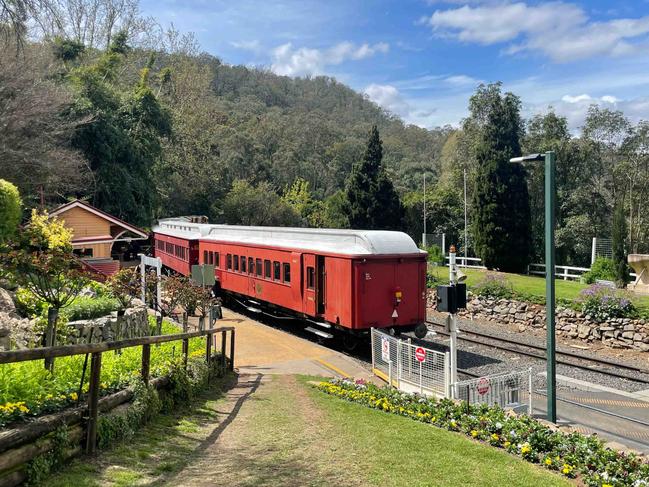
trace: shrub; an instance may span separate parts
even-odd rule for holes
[[[431,245],[425,249],[428,253],[427,258],[429,262],[434,263],[441,265],[445,264],[445,259],[442,250],[439,246],[435,245]]]
[[[614,260],[602,257],[598,257],[592,265],[591,270],[585,273],[582,277],[585,283],[592,284],[599,280],[615,281],[616,275],[616,270]]]
[[[110,297],[98,297],[94,298],[88,297],[77,297],[63,312],[70,321],[89,319],[92,319],[107,315],[114,311],[118,310],[120,306],[118,300]]]
[[[15,185],[5,180],[0,179],[0,242],[14,235],[21,220],[22,212],[22,203],[19,192]]]
[[[496,299],[509,299],[513,297],[513,286],[504,276],[494,273],[487,273],[484,279],[472,288],[472,292],[481,296]]]
[[[604,321],[610,318],[629,317],[634,316],[635,310],[633,303],[620,292],[604,286],[598,285],[591,285],[590,287],[581,291],[579,300],[582,312],[589,315],[599,321]]]

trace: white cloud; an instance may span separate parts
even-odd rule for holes
[[[562,2],[551,2],[534,5],[529,5],[523,2],[471,7],[467,4],[462,7],[436,11],[424,21],[439,36],[456,38],[462,41],[489,45],[499,43],[511,43],[504,52],[511,54],[526,51],[539,51],[557,62],[564,62],[598,56],[620,56],[639,52],[647,46],[649,30],[649,16],[637,18],[616,19],[604,22],[592,22],[583,10],[576,5]]]
[[[470,86],[475,86],[479,84],[481,80],[478,80],[469,76],[461,74],[462,75],[454,75],[444,78],[444,81],[449,84],[455,86],[463,86],[461,87]]]
[[[274,48],[272,52],[272,71],[280,75],[297,76],[322,74],[325,70],[326,66],[337,65],[349,60],[359,60],[367,58],[379,53],[387,53],[390,45],[382,42],[371,45],[366,43],[358,46],[348,42],[342,42],[330,48],[322,50],[303,47],[295,50],[290,42]]]
[[[365,88],[364,92],[369,98],[369,99],[390,112],[405,118],[410,114],[411,108],[409,104],[405,100],[397,88],[391,85],[386,85],[372,84]]]
[[[238,49],[249,51],[256,53],[260,52],[262,49],[261,44],[259,40],[253,40],[249,41],[233,41],[229,44]]]

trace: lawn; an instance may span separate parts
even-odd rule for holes
[[[95,461],[80,460],[47,482],[50,487],[64,486],[91,487],[103,485],[231,485],[244,486],[273,485],[430,486],[531,486],[574,486],[567,480],[497,449],[478,443],[463,436],[403,417],[385,413],[327,395],[311,387],[307,377],[277,376],[264,380],[255,393],[246,400],[230,424],[222,431],[219,426],[232,406],[215,391],[201,397],[191,409],[157,419],[127,444],[102,453]]]
[[[506,273],[498,273],[506,278],[517,294],[534,296],[545,298],[545,278],[538,276],[525,275]],[[576,281],[555,279],[556,296],[558,300],[573,301],[579,297],[579,293],[589,286]],[[469,288],[481,282],[489,271],[478,269],[468,269],[462,268],[461,271],[467,275],[466,283]],[[436,266],[429,266],[429,272],[442,283],[448,282],[449,275],[449,271],[448,267]],[[637,307],[649,310],[649,296],[640,296],[634,295],[632,299]]]

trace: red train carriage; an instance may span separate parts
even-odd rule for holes
[[[357,334],[366,333],[371,327],[392,328],[398,331],[416,330],[417,335],[425,336],[426,253],[418,248],[409,236],[400,232],[232,226],[189,223],[180,219],[161,220],[154,230],[156,255],[162,258],[163,264],[182,274],[189,275],[192,263],[213,264],[222,289],[253,308],[262,305],[271,306],[284,313],[302,316],[319,328],[309,327],[310,331],[329,337],[332,330],[341,330]],[[165,251],[170,243],[189,249],[186,261]]]

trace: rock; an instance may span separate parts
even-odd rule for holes
[[[16,308],[12,296],[6,289],[0,288],[0,312],[4,312],[10,314],[15,314]]]
[[[634,343],[635,342],[640,342],[645,338],[644,335],[643,335],[639,333],[635,333],[633,336]]]
[[[635,326],[632,324],[625,324],[623,328],[624,331],[635,331]]]
[[[621,333],[622,338],[627,339],[633,339],[635,333],[628,331]]]
[[[527,329],[527,327],[525,325],[521,324],[518,327],[519,332],[521,332],[521,333],[526,331]]]
[[[579,338],[585,338],[589,336],[591,332],[591,327],[586,325],[578,325],[578,330],[577,328]]]

